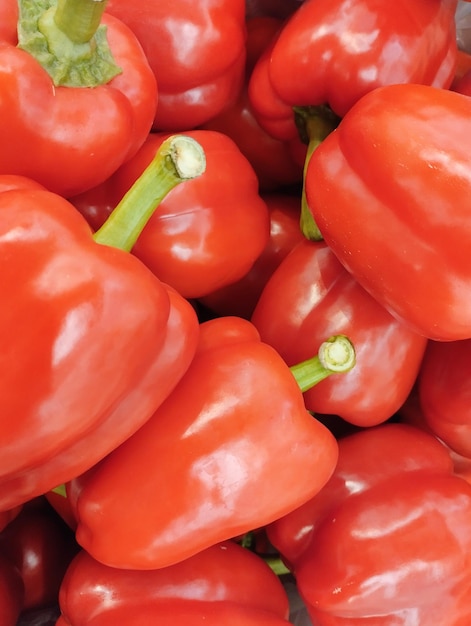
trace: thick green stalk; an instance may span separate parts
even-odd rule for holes
[[[175,187],[186,180],[198,177],[205,171],[206,163],[205,156],[202,146],[191,137],[184,135],[173,135],[165,140],[161,145],[154,158],[139,178],[125,195],[106,221],[94,234],[94,239],[98,243],[115,247],[128,251],[132,249],[142,230],[165,196]]]
[[[339,122],[339,118],[328,108],[324,106],[317,107],[299,107],[295,108],[295,117],[297,125],[301,138],[308,146],[303,172],[303,184],[301,204],[300,226],[303,233],[306,238],[312,241],[322,241],[323,237],[309,209],[305,192],[305,181],[309,162],[311,157],[314,152],[328,135],[335,129]]]
[[[300,388],[303,393],[311,388],[332,374],[344,373],[349,371],[355,366],[355,352],[354,347],[350,340],[344,335],[337,335],[330,338],[321,344],[317,355],[290,368]]]
[[[57,5],[54,14],[54,21],[57,27],[72,41],[78,43],[87,43],[93,38],[101,22],[102,15],[106,6],[106,0],[57,0]]]

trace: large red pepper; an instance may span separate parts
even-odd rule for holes
[[[0,510],[10,509],[46,491],[84,471],[116,447],[147,420],[170,391],[187,368],[196,348],[198,321],[189,304],[159,281],[141,262],[126,252],[148,216],[145,210],[155,208],[155,198],[165,194],[187,176],[198,175],[201,170],[181,171],[180,154],[185,165],[190,147],[189,164],[197,166],[198,157],[205,158],[199,146],[189,138],[174,137],[164,144],[138,186],[118,205],[109,222],[93,236],[87,223],[71,204],[57,194],[39,189],[11,189],[0,194],[0,257],[2,261],[3,301],[1,331],[1,379],[0,394],[4,416],[1,426],[2,453],[0,460]],[[142,181],[147,194],[146,175],[152,179],[152,194],[144,199],[140,185]],[[131,208],[133,224],[127,224]]]
[[[305,240],[298,244],[276,269],[262,291],[251,319],[265,342],[273,346],[290,366],[309,357],[322,338],[337,332],[347,335],[355,345],[356,367],[340,378],[330,377],[304,393],[307,408],[315,413],[334,414],[351,423],[361,426],[371,426],[388,420],[404,403],[417,377],[427,342],[425,338],[411,331],[391,316],[377,301],[372,298],[342,266],[325,242],[312,242]]]
[[[255,328],[249,321],[234,317],[222,317],[201,323],[198,350],[189,368],[173,392],[142,428],[93,469],[69,483],[67,490],[78,521],[76,536],[80,545],[99,561],[112,566],[141,569],[164,567],[180,561],[216,543],[260,527],[298,506],[318,492],[330,476],[337,460],[337,443],[331,432],[307,412],[300,388],[333,371],[321,365],[317,357],[294,375],[274,349],[261,341]],[[334,343],[328,342],[328,360],[336,372],[354,366],[354,356],[342,337]]]
[[[86,626],[94,616],[112,609],[142,605],[156,606],[163,602],[172,602],[176,607],[188,601],[228,603],[270,612],[280,618],[287,618],[289,613],[288,597],[280,580],[266,563],[254,553],[232,541],[225,541],[212,546],[177,564],[167,567],[150,570],[132,570],[113,568],[98,562],[85,551],[81,551],[71,563],[63,579],[59,596],[61,614],[65,622],[73,626]]]
[[[307,170],[305,189],[309,207],[325,240],[342,263],[372,296],[413,330],[431,339],[446,340],[471,338],[471,268],[466,256],[471,243],[471,180],[469,174],[469,154],[466,137],[471,137],[471,99],[454,91],[419,85],[391,85],[373,91],[362,98],[312,155]]]
[[[258,180],[252,167],[233,140],[219,132],[197,130],[185,133],[203,145],[206,157],[206,169],[203,175],[176,188],[164,198],[135,243],[132,252],[164,282],[170,285],[186,298],[200,297],[235,281],[245,275],[263,250],[269,238],[270,228],[268,208],[258,192]],[[119,200],[128,190],[151,160],[155,152],[168,135],[161,133],[151,133],[139,152],[102,185],[70,200],[95,229],[99,228]]]
[[[400,83],[420,83],[448,87],[453,79],[457,50],[454,15],[458,0],[412,0],[404,7],[375,0],[305,0],[288,20],[273,43],[260,59],[251,77],[249,95],[259,123],[277,138],[288,139],[297,134],[292,107],[327,105],[340,118],[365,94],[378,86]]]
[[[395,626],[439,624],[463,626],[471,621],[471,485],[453,473],[451,459],[445,447],[433,436],[416,428],[402,424],[385,424],[345,437],[339,441],[339,461],[333,476],[315,498],[296,511],[274,523],[266,532],[291,563],[300,593],[316,626]]]
[[[201,2],[190,0],[174,0],[170,1],[140,0],[134,3],[123,0],[108,0],[107,12],[120,19],[132,29],[143,47],[159,86],[159,101],[153,125],[155,130],[178,131],[187,131],[207,121],[229,106],[236,98],[243,81],[245,58],[245,0],[205,0]]]
[[[103,181],[137,150],[149,132],[157,104],[157,88],[154,76],[136,37],[128,27],[110,15],[101,16],[106,0],[67,0],[56,10],[53,2],[20,1],[22,19],[19,23],[20,47],[17,35],[18,8],[16,0],[2,0],[0,10],[2,17],[2,32],[0,46],[0,173],[21,174],[36,180],[52,191],[65,195],[78,193]],[[112,54],[105,64],[99,61],[108,54]]]
[[[446,342],[430,342],[425,354],[418,380],[417,389],[421,410],[427,426],[455,452],[471,459],[471,408],[470,404],[471,386],[471,365],[470,360],[471,340]]]

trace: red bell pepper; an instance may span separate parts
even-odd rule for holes
[[[280,580],[261,558],[233,541],[225,541],[212,546],[177,564],[155,570],[132,570],[112,568],[98,562],[82,550],[71,563],[63,579],[59,596],[61,614],[66,623],[72,626],[85,626],[97,615],[110,609],[143,605],[155,606],[159,603],[172,602],[176,606],[187,601],[229,603],[266,611],[281,618],[287,618],[289,613],[288,597]]]
[[[374,0],[305,0],[288,20],[273,43],[260,59],[252,75],[249,87],[249,94],[258,122],[276,137],[283,140],[294,137],[297,133],[292,107],[327,105],[340,118],[365,94],[379,86],[400,83],[418,83],[448,88],[453,79],[457,52],[455,24],[454,18],[457,0],[413,0],[407,2],[407,8],[403,10],[393,3],[386,3]]]
[[[162,201],[135,243],[132,252],[164,282],[170,285],[186,298],[197,298],[238,280],[247,272],[264,249],[270,234],[269,213],[265,203],[258,193],[258,182],[253,168],[230,138],[219,132],[196,130],[185,134],[202,144],[206,157],[206,170],[203,175],[175,189]],[[161,133],[154,133],[149,136],[139,152],[102,185],[70,200],[95,230],[99,228],[117,203],[146,167],[158,148],[168,135]]]
[[[471,459],[471,409],[469,401],[471,390],[471,368],[469,358],[471,346],[471,340],[446,342],[430,342],[422,364],[417,384],[420,407],[426,423],[430,430],[456,452]]]
[[[197,157],[204,158],[201,147],[189,138],[174,137],[164,144],[141,181],[117,207],[110,220],[93,236],[87,223],[71,204],[58,195],[43,190],[11,189],[0,194],[0,256],[2,260],[4,304],[1,327],[2,339],[0,396],[5,417],[1,425],[2,454],[0,460],[0,510],[9,509],[49,490],[87,469],[124,440],[149,418],[187,368],[196,347],[198,324],[195,312],[187,313],[174,294],[134,257],[126,252],[148,216],[155,206],[156,200],[189,175],[199,175]],[[143,198],[141,184],[147,194],[146,179],[150,176],[152,183],[151,197]],[[176,336],[178,342],[170,347],[167,342]],[[127,227],[130,209],[133,222]]]
[[[18,23],[18,6],[16,0],[1,0],[2,26],[0,45],[0,173],[19,174],[32,178],[54,192],[65,195],[78,193],[103,181],[137,150],[149,132],[156,109],[158,93],[154,75],[136,37],[128,27],[112,16],[102,15],[106,0],[66,0],[56,9],[52,2],[31,2],[20,0],[20,19]]]
[[[174,564],[220,541],[241,535],[272,521],[312,497],[330,477],[337,459],[337,443],[330,431],[308,413],[300,389],[326,375],[346,370],[355,365],[351,345],[343,346],[344,337],[327,345],[327,363],[317,357],[291,371],[273,348],[261,342],[257,331],[249,321],[234,317],[220,317],[201,324],[199,346],[191,365],[172,393],[144,426],[98,465],[68,484],[67,490],[78,521],[76,536],[80,545],[99,561],[111,566],[135,569],[153,569]]]
[[[56,606],[60,586],[67,568],[79,549],[72,531],[56,513],[44,498],[40,497],[25,504],[21,512],[0,534],[0,553],[5,554],[20,572],[24,590],[22,604],[22,612]]]
[[[471,227],[469,198],[471,194],[471,180],[468,174],[469,153],[464,138],[471,135],[471,99],[453,91],[418,85],[397,85],[380,88],[366,95],[345,117],[337,129],[325,139],[312,156],[307,169],[306,194],[309,207],[325,240],[342,263],[372,296],[413,330],[431,339],[453,340],[471,338],[471,269],[464,252],[471,243]]]
[[[399,409],[406,399],[417,377],[427,342],[425,338],[411,331],[389,314],[377,301],[373,299],[343,267],[325,243],[304,240],[296,245],[292,251],[280,264],[266,284],[255,307],[251,320],[257,328],[263,341],[273,346],[288,364],[292,365],[307,358],[323,338],[337,332],[347,335],[355,346],[357,366],[340,378],[330,377],[306,392],[304,397],[307,408],[316,413],[337,415],[358,426],[371,426],[386,421]]]
[[[471,485],[453,473],[451,459],[445,447],[434,437],[416,428],[402,424],[386,424],[345,437],[339,441],[339,461],[333,476],[318,495],[300,509],[274,523],[267,531],[272,540],[287,556],[293,567],[299,591],[316,626],[395,626],[439,624],[463,626],[471,621]]]
[[[301,242],[304,238],[299,226],[299,209],[300,201],[298,196],[278,193],[261,194],[268,207],[270,218],[270,237],[263,251],[248,272],[238,281],[211,293],[197,301],[208,308],[213,315],[236,315],[249,320],[262,291],[269,278],[284,258],[297,243]]]
[[[157,2],[153,0],[141,0],[133,3],[126,0],[108,0],[107,12],[120,19],[132,29],[143,47],[159,86],[159,101],[153,124],[154,130],[177,131],[187,131],[209,120],[232,103],[237,96],[243,81],[245,58],[245,0],[206,0],[200,3],[189,0],[175,0],[164,2]]]
[[[24,588],[21,575],[16,566],[0,550],[0,623],[4,626],[17,626],[18,620],[22,611],[23,606]]]

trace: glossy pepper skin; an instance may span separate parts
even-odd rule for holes
[[[153,0],[142,0],[132,4],[124,0],[109,0],[105,10],[128,25],[140,41],[159,86],[159,101],[153,123],[153,129],[173,132],[189,130],[207,121],[225,109],[237,96],[243,81],[245,58],[245,0],[206,0],[196,3],[191,0],[168,0],[157,2]]]
[[[281,581],[261,558],[233,541],[226,541],[214,545],[175,565],[154,570],[128,570],[109,567],[98,562],[85,551],[81,551],[70,564],[62,583],[59,596],[61,614],[64,621],[72,626],[85,626],[98,614],[109,610],[141,605],[155,606],[159,603],[171,602],[176,606],[188,601],[208,603],[213,602],[234,604],[270,612],[280,618],[287,618],[289,611],[288,597]]]
[[[471,562],[471,485],[453,473],[452,461],[445,447],[434,437],[416,428],[402,424],[385,424],[345,437],[339,441],[339,462],[331,479],[310,503],[274,523],[269,533],[272,540],[287,556],[293,567],[299,591],[316,626],[396,626],[436,624],[463,626],[470,622]]]
[[[257,177],[251,165],[232,139],[220,132],[196,130],[184,134],[197,140],[203,147],[206,155],[206,170],[203,175],[172,190],[163,200],[141,233],[132,251],[158,278],[175,289],[185,298],[197,298],[238,280],[247,272],[264,249],[270,234],[270,224],[268,208],[259,193]],[[70,200],[95,230],[101,225],[151,160],[157,149],[168,136],[164,133],[151,133],[139,152],[102,185]]]
[[[305,189],[309,207],[325,240],[341,262],[367,291],[396,317],[417,333],[434,340],[455,340],[471,338],[471,270],[465,252],[471,243],[469,156],[465,137],[471,136],[471,98],[448,90],[420,85],[395,85],[380,88],[364,96],[314,152],[308,164]]]
[[[173,308],[168,288],[134,257],[120,249],[95,243],[88,224],[72,205],[60,196],[44,190],[11,189],[0,194],[0,255],[3,267],[4,308],[2,322],[2,376],[0,390],[4,416],[1,425],[2,454],[0,464],[0,510],[10,509],[48,490],[82,472],[124,440],[149,418],[186,368],[196,346],[198,323],[193,309],[185,327],[182,323],[173,331]],[[176,353],[165,344],[174,331],[180,335],[188,332],[190,349],[181,355],[178,341]]]
[[[249,96],[259,123],[276,137],[284,140],[297,134],[292,107],[327,105],[340,118],[364,95],[379,86],[400,83],[418,83],[448,88],[453,78],[457,51],[454,16],[457,0],[416,0],[397,3],[385,3],[380,0],[305,0],[288,20],[271,46],[262,56],[254,70],[249,87]]]
[[[291,371],[273,348],[261,342],[257,331],[249,321],[234,317],[222,317],[201,324],[199,345],[192,363],[175,389],[144,427],[89,472],[71,481],[67,490],[78,519],[77,542],[94,557],[107,565],[132,569],[153,569],[174,564],[216,543],[260,527],[301,504],[317,492],[332,474],[337,458],[337,443],[331,432],[306,411],[301,391]]]
[[[471,340],[447,342],[430,342],[422,364],[417,384],[417,388],[420,406],[426,425],[442,440],[458,454],[471,459],[471,412],[469,401],[471,391],[470,378],[469,352],[471,345]]]
[[[157,104],[158,92],[155,78],[139,43],[128,27],[112,16],[103,15],[102,23],[107,26],[107,37],[114,57],[122,72],[106,84],[91,88],[55,86],[50,76],[30,53],[17,47],[17,28],[18,10],[16,0],[1,0],[0,13],[4,19],[0,44],[0,173],[20,174],[34,179],[52,191],[65,196],[79,193],[100,183],[136,152],[149,132]]]
[[[251,318],[263,341],[273,346],[290,366],[309,357],[323,337],[339,332],[348,336],[354,344],[357,357],[355,369],[339,377],[331,376],[304,393],[306,407],[315,413],[334,414],[355,425],[370,426],[386,421],[399,409],[406,399],[416,379],[427,343],[426,339],[407,328],[390,315],[377,301],[373,299],[343,267],[325,242],[312,242],[304,240],[296,245],[275,270],[261,293]]]
[[[76,425],[67,444],[62,441],[62,448],[57,447],[54,455],[47,456],[34,466],[20,470],[12,475],[3,477],[0,483],[0,501],[3,507],[9,508],[17,502],[25,502],[35,495],[39,495],[86,470],[134,432],[152,413],[152,409],[159,405],[173,389],[190,364],[197,346],[199,328],[197,316],[192,306],[174,290],[161,283],[168,300],[169,312],[165,328],[161,329],[162,343],[152,354],[153,359],[151,365],[141,375],[128,392],[127,397],[121,396],[117,406],[95,418],[92,429],[87,432],[79,431]],[[74,526],[72,511],[65,511],[65,518]],[[52,444],[55,438],[52,431],[49,435]],[[99,380],[94,376],[97,389],[99,386]],[[144,324],[151,321],[149,316]],[[163,311],[168,303],[164,302]],[[149,343],[148,350],[153,347]],[[86,415],[90,421],[92,416]]]

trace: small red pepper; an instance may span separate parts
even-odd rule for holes
[[[431,339],[448,341],[471,338],[471,268],[466,255],[471,242],[469,154],[466,137],[471,137],[471,99],[449,90],[420,85],[391,85],[374,90],[362,98],[343,119],[337,129],[328,136],[314,152],[308,164],[305,189],[309,208],[325,240],[342,263],[366,290],[396,317],[416,332]]]
[[[339,461],[332,478],[310,502],[291,514],[275,522],[266,532],[292,565],[299,591],[316,626],[372,625],[377,626],[407,626],[411,624],[445,624],[449,626],[463,626],[471,621],[471,485],[453,473],[452,461],[445,447],[433,436],[416,428],[402,424],[385,424],[345,437],[339,441]]]
[[[106,0],[67,0],[56,5],[51,2],[35,2],[20,0],[20,18],[18,22],[18,3],[14,0],[2,0],[2,35],[0,43],[0,173],[19,174],[32,178],[50,190],[62,195],[76,194],[103,181],[137,150],[149,132],[157,104],[158,93],[154,76],[137,38],[123,23],[109,15],[102,15]]]
[[[425,338],[411,331],[389,314],[376,300],[371,297],[343,267],[325,242],[313,242],[305,240],[296,245],[274,272],[263,289],[251,319],[258,330],[263,341],[273,346],[290,366],[308,357],[323,338],[337,332],[347,335],[355,346],[357,366],[340,378],[330,377],[304,393],[306,408],[316,413],[337,415],[357,426],[372,426],[388,420],[403,404],[416,380],[427,343]]]
[[[141,429],[87,473],[68,484],[67,491],[78,520],[76,535],[78,543],[96,559],[110,566],[134,569],[153,569],[174,564],[220,541],[241,535],[270,522],[312,497],[330,477],[337,459],[337,443],[330,431],[308,413],[300,390],[333,373],[347,370],[355,364],[352,347],[343,336],[326,344],[327,354],[305,363],[294,374],[274,349],[261,341],[255,328],[249,321],[234,317],[220,317],[201,324],[199,345],[193,361],[174,391]]]
[[[141,43],[159,86],[159,101],[153,124],[154,130],[177,131],[185,132],[207,121],[229,106],[236,98],[243,81],[246,50],[245,9],[244,0],[207,0],[198,3],[191,0],[173,0],[169,2],[157,2],[153,0],[141,0],[133,3],[126,0],[108,0],[107,11],[129,26]]]
[[[55,487],[90,467],[123,441],[146,421],[171,390],[186,369],[194,353],[199,327],[195,312],[180,314],[181,306],[175,299],[180,298],[188,309],[192,307],[178,295],[174,294],[134,257],[126,252],[148,216],[148,209],[155,209],[156,200],[189,176],[200,174],[204,166],[204,154],[196,142],[188,138],[172,137],[164,144],[139,184],[116,208],[111,220],[93,236],[87,223],[69,202],[50,191],[31,189],[11,189],[0,194],[0,246],[4,301],[1,328],[1,377],[0,396],[5,417],[1,426],[2,454],[0,460],[0,510],[12,508]],[[167,342],[177,336],[177,344],[169,346]],[[150,197],[146,180],[152,180]]]
[[[270,228],[268,208],[259,193],[257,177],[252,167],[233,140],[222,133],[208,130],[187,131],[186,136],[193,138],[203,147],[206,158],[206,170],[202,175],[174,189],[163,199],[138,238],[132,251],[160,280],[174,288],[185,298],[198,298],[237,280],[246,274],[263,250],[269,238]],[[168,135],[163,133],[151,133],[139,152],[102,185],[70,200],[94,229],[98,229],[151,160],[156,151]]]
[[[149,570],[133,570],[113,568],[98,562],[85,551],[81,551],[71,563],[63,579],[59,596],[61,614],[66,623],[75,626],[85,626],[98,614],[111,609],[141,605],[155,606],[162,602],[172,602],[176,607],[188,601],[227,603],[267,611],[281,618],[287,618],[289,613],[288,597],[280,580],[267,564],[257,555],[233,541],[226,541],[214,545],[177,564],[162,568]]]

